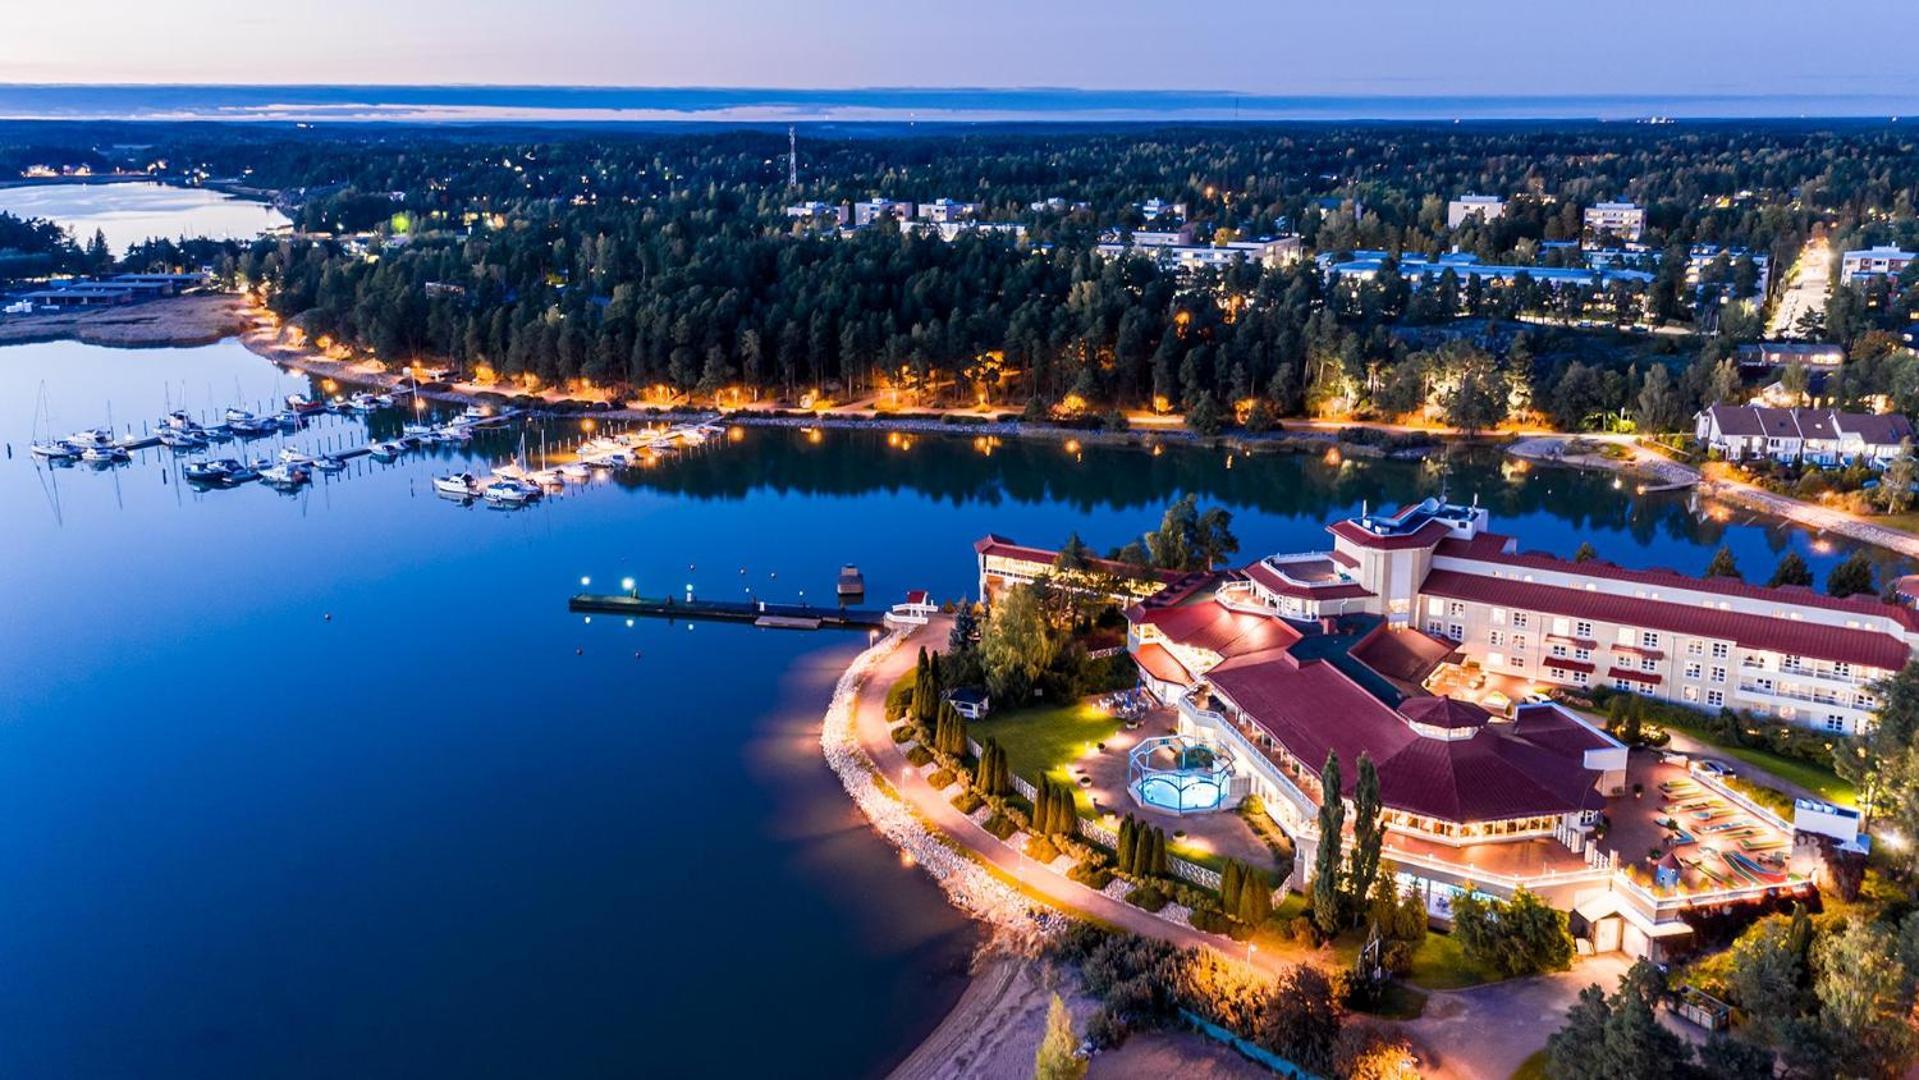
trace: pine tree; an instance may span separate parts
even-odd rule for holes
[[[1238,906],[1238,914],[1241,921],[1252,927],[1257,927],[1265,923],[1271,914],[1271,886],[1263,872],[1249,868],[1246,873]]]
[[[1341,796],[1342,784],[1337,752],[1330,752],[1321,774],[1321,804],[1317,818],[1319,846],[1315,856],[1315,875],[1311,887],[1314,923],[1322,933],[1330,935],[1338,928],[1340,920],[1340,869],[1342,862],[1344,807]]]
[[[1222,870],[1220,892],[1222,908],[1228,915],[1236,915],[1239,909],[1242,889],[1241,865],[1238,860],[1229,859]]]
[[[1781,557],[1768,583],[1769,588],[1790,585],[1811,587],[1814,583],[1813,574],[1799,553],[1789,551]]]
[[[1873,566],[1863,549],[1855,551],[1830,571],[1827,580],[1827,590],[1830,595],[1841,598],[1861,594],[1870,594],[1876,591]]]
[[[1705,571],[1705,577],[1721,577],[1742,580],[1743,576],[1736,564],[1736,560],[1728,547],[1722,546],[1714,554]]]
[[[1590,542],[1582,541],[1576,550],[1573,559],[1575,563],[1591,561],[1598,559],[1598,553]]]
[[[1036,1054],[1033,1074],[1034,1080],[1081,1080],[1086,1074],[1089,1063],[1078,1055],[1078,1040],[1072,1029],[1071,1017],[1061,997],[1056,991],[1051,997],[1044,1036]]]
[[[1359,758],[1354,797],[1354,845],[1348,868],[1349,885],[1347,902],[1357,918],[1362,911],[1380,866],[1384,831],[1380,783],[1376,768],[1369,755],[1362,752]]]
[[[1161,877],[1167,874],[1166,836],[1159,827],[1150,827],[1150,858],[1142,868],[1142,874],[1146,876]]]
[[[1137,838],[1134,820],[1130,814],[1121,823],[1118,835],[1116,857],[1118,869],[1124,873],[1132,873],[1137,847]]]

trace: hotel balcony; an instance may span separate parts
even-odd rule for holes
[[[1853,704],[1851,694],[1837,694],[1831,691],[1817,688],[1794,688],[1789,690],[1780,686],[1765,687],[1742,680],[1738,685],[1738,693],[1743,697],[1783,703],[1800,704],[1847,711],[1861,711],[1863,707]]]

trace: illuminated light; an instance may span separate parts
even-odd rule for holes
[[[1337,445],[1329,447],[1324,456],[1324,463],[1330,466],[1338,466],[1342,464],[1343,460],[1343,456]]]
[[[1065,450],[1070,454],[1079,455],[1081,451],[1081,443],[1076,439],[1068,439],[1065,444]]]
[[[583,587],[588,587],[591,583],[590,577],[584,576],[580,578],[580,585]]]
[[[890,447],[898,448],[901,444],[901,434],[897,431],[889,432],[887,440]]]
[[[745,432],[743,427],[739,425],[734,425],[728,429],[727,435],[729,442],[738,443],[743,441],[745,437]]]
[[[635,579],[631,577],[624,577],[621,582],[622,589],[631,592],[635,587]]]
[[[625,625],[629,628],[633,628],[635,624],[635,620],[630,617],[626,619]]]
[[[595,429],[595,421],[590,417],[581,419],[581,431],[590,432]]]
[[[1154,412],[1163,415],[1170,413],[1172,409],[1172,403],[1166,395],[1154,395],[1152,402],[1152,407]]]

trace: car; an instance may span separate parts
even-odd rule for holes
[[[1730,767],[1720,762],[1711,760],[1704,760],[1697,763],[1696,771],[1719,778],[1732,778],[1737,776],[1737,772]]]

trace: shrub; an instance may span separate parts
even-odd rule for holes
[[[1036,862],[1043,864],[1050,864],[1060,856],[1061,852],[1051,839],[1044,835],[1037,835],[1028,840],[1025,850],[1025,854]]]
[[[940,768],[927,777],[928,784],[937,790],[944,789],[953,783],[957,778],[955,773],[950,768]]]
[[[998,839],[1005,840],[1019,830],[1015,823],[1003,813],[996,813],[984,822],[982,827]]]
[[[922,767],[929,763],[933,760],[933,755],[928,749],[920,745],[915,745],[906,752],[906,760],[914,767]]]
[[[1189,920],[1194,929],[1209,933],[1227,934],[1233,926],[1233,921],[1229,919],[1220,911],[1208,908],[1192,910]]]
[[[1082,861],[1071,868],[1067,874],[1069,879],[1093,889],[1100,890],[1106,888],[1111,882],[1114,876],[1112,872],[1097,863]]]
[[[969,788],[961,792],[951,800],[951,804],[963,814],[970,815],[978,810],[984,803],[984,799],[976,792]]]
[[[885,698],[884,713],[889,722],[895,721],[906,715],[912,701],[917,675],[917,671],[906,671],[888,690]]]
[[[901,744],[914,740],[916,733],[914,726],[910,724],[899,724],[891,729],[890,735],[894,743]]]
[[[1129,892],[1126,898],[1128,902],[1148,912],[1159,912],[1169,901],[1169,897],[1154,884],[1147,884],[1138,887]]]

